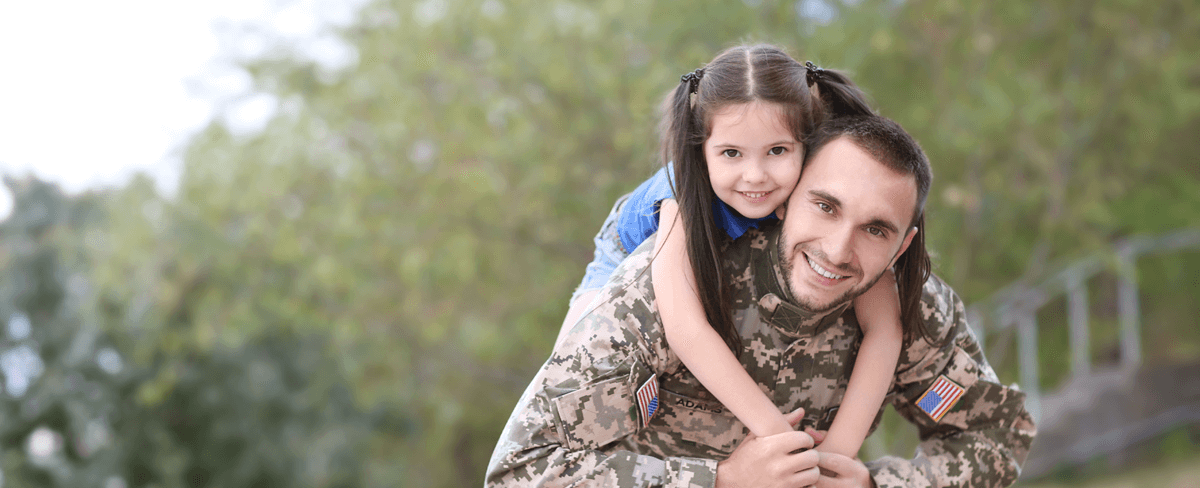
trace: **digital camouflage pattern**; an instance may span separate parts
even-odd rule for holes
[[[496,487],[535,486],[712,487],[718,461],[726,458],[749,431],[691,375],[668,346],[654,302],[649,267],[652,238],[625,259],[583,317],[551,355],[521,397],[500,438],[489,465],[485,485]],[[877,484],[882,487],[964,487],[1007,486],[1016,480],[1036,430],[1024,404],[1024,393],[1000,384],[966,324],[964,306],[954,292],[935,276],[925,284],[922,310],[935,341],[916,340],[901,353],[896,376],[885,402],[918,427],[922,441],[914,459],[887,457],[866,463]],[[862,334],[848,305],[818,317],[786,301],[777,249],[781,226],[769,225],[762,231],[752,230],[725,248],[727,270],[733,278],[734,318],[743,341],[741,363],[784,413],[802,407],[807,411],[801,427],[828,429],[845,392]],[[942,373],[967,390],[958,402],[937,424],[913,404]],[[640,427],[634,391],[655,373],[659,382],[659,407],[646,428]]]

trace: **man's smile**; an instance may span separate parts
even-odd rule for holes
[[[812,270],[822,277],[832,280],[842,280],[850,277],[846,276],[835,274],[821,266],[809,257],[807,253],[802,253],[802,254]]]

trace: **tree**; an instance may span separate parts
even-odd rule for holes
[[[0,225],[0,246],[4,281],[0,282],[0,317],[7,317],[7,338],[0,342],[0,359],[7,393],[0,402],[0,437],[5,447],[0,453],[6,486],[110,487],[115,486],[343,486],[357,484],[361,476],[359,456],[365,432],[388,418],[359,411],[347,384],[327,372],[336,369],[327,338],[318,334],[290,334],[281,329],[234,346],[184,351],[170,359],[161,344],[144,363],[129,360],[146,336],[139,326],[102,330],[91,297],[96,290],[86,247],[105,247],[103,192],[66,196],[54,186],[34,179],[5,181],[14,195],[14,213]],[[150,182],[143,180],[127,192],[147,191]],[[130,306],[107,302],[109,315]]]

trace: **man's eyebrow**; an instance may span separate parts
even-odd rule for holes
[[[879,227],[893,233],[898,233],[898,228],[890,222],[886,220],[880,218],[875,218],[865,225],[869,226]]]
[[[836,207],[840,207],[841,203],[840,199],[824,191],[820,190],[809,190],[808,193],[821,199],[825,200],[833,206]]]

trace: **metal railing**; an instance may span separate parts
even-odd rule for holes
[[[1088,280],[1101,272],[1110,271],[1117,276],[1117,304],[1120,332],[1120,365],[1122,369],[1134,370],[1142,364],[1141,327],[1136,262],[1142,256],[1189,249],[1200,249],[1200,229],[1189,228],[1157,236],[1134,236],[1114,243],[1110,252],[1097,254],[1077,261],[1033,285],[1015,283],[999,291],[991,297],[968,308],[968,317],[982,346],[988,334],[992,336],[1015,329],[1017,344],[1019,386],[1027,393],[1027,406],[1035,419],[1041,419],[1041,388],[1039,372],[1037,312],[1047,304],[1065,295],[1067,302],[1071,374],[1075,378],[1088,375],[1092,371]]]

